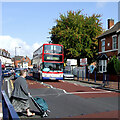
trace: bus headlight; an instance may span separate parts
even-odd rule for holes
[[[43,77],[47,77],[47,74],[43,73],[42,74]]]
[[[60,77],[63,77],[63,74],[60,74]]]

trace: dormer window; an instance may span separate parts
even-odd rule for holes
[[[117,49],[117,35],[113,35],[115,36],[112,36],[112,46],[113,44],[112,48],[114,49]]]

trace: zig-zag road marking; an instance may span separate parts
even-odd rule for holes
[[[56,96],[65,95],[69,95],[82,94],[94,94],[99,93],[97,94],[104,93],[110,93],[112,91],[99,92],[67,92],[63,90],[64,92],[65,93],[52,94],[46,94],[32,95],[33,96]]]
[[[88,92],[67,92],[66,90],[54,87],[51,85],[41,82],[40,81],[41,84],[48,87],[49,88],[55,89],[58,90],[62,90],[63,92],[64,93],[52,94],[39,94],[39,96],[51,96],[51,95],[55,96],[56,94],[56,96],[65,95],[66,93],[66,95],[79,94],[94,94],[99,93],[97,94],[104,93],[109,93],[113,91],[107,91],[103,90],[91,92],[92,91]],[[92,88],[91,87],[91,89],[92,89]],[[95,90],[95,89],[94,88],[94,90]]]

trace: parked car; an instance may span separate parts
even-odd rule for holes
[[[6,70],[8,70],[13,74],[14,73],[14,69],[10,67],[8,68],[7,66]]]
[[[33,73],[33,68],[31,68],[30,71],[30,73]]]
[[[70,73],[66,72],[64,72],[63,75],[63,79],[67,79],[70,80],[68,79],[73,80],[74,79],[74,75]]]
[[[18,78],[20,75],[20,70],[22,69],[16,69],[14,73],[14,79]]]
[[[2,73],[4,77],[8,77],[12,75],[13,74],[9,71],[11,70],[3,70]]]

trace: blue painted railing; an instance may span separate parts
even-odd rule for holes
[[[2,95],[2,104],[3,116],[3,120],[20,120],[19,116],[18,115],[14,109],[8,97],[5,92],[6,91],[1,91]]]
[[[2,86],[3,80],[2,82],[3,79],[2,74],[1,61],[0,59],[0,103],[2,101],[2,108],[3,116],[3,120],[20,120],[20,119],[18,115],[14,109],[7,95],[6,94],[6,93],[3,89],[2,91]],[[2,100],[1,99],[2,97]]]

